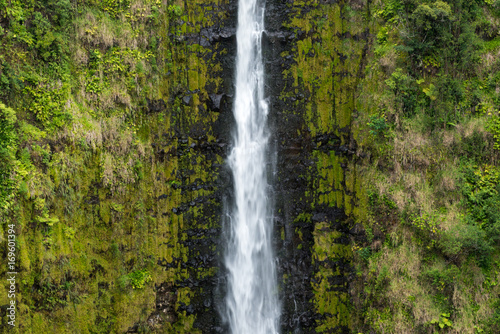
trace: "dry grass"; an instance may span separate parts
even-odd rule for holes
[[[457,189],[458,173],[457,169],[452,167],[456,167],[457,162],[452,166],[449,167],[453,169],[447,169],[447,172],[444,173],[441,178],[438,185],[437,184],[438,190],[440,190],[444,193],[455,191]]]
[[[100,160],[100,166],[101,180],[104,186],[108,186],[114,192],[124,192],[127,184],[134,183],[135,179],[134,165],[136,161],[145,155],[146,149],[145,145],[138,140],[134,133],[134,128],[124,123],[124,116],[113,116],[109,118],[98,119],[96,115],[92,115],[87,108],[79,106],[71,100],[69,100],[66,108],[71,114],[73,120],[71,126],[64,128],[64,130],[57,134],[57,140],[61,142],[69,142],[76,146],[82,144],[82,139],[92,151],[97,152],[101,151]],[[60,166],[60,171],[62,176],[67,174],[68,169],[76,172],[77,166],[68,165],[74,160],[69,159],[59,160],[57,162]],[[32,189],[40,188],[40,185],[33,184]]]
[[[384,295],[388,300],[391,310],[392,317],[391,321],[394,325],[393,333],[413,333],[415,325],[424,324],[428,323],[432,320],[439,317],[440,312],[433,303],[431,296],[428,293],[428,287],[421,284],[418,278],[421,273],[422,263],[421,253],[417,246],[408,241],[411,239],[407,236],[402,238],[402,242],[400,246],[395,248],[384,247],[381,252],[382,257],[370,261],[370,267],[380,273],[385,266],[388,270],[389,285]],[[411,310],[413,321],[408,321],[408,317],[403,312],[404,309]],[[409,234],[403,230],[399,229],[397,233]]]
[[[460,138],[458,135],[457,131],[454,129],[450,129],[448,130],[444,130],[442,133],[442,142],[443,146],[447,149],[449,149],[456,145],[459,142]]]
[[[76,21],[76,38],[84,45],[106,49],[113,45],[114,37],[111,21],[105,16],[98,18],[91,12],[87,11],[85,17]]]
[[[73,58],[76,64],[85,66],[86,65],[87,65],[89,59],[86,50],[79,46],[77,46],[73,53]]]
[[[416,279],[420,271],[420,251],[415,246],[410,244],[405,239],[401,246],[394,249],[384,248],[382,256],[378,262],[379,270],[381,270],[381,266],[387,266],[391,277],[401,276]],[[407,295],[408,291],[403,294]]]
[[[396,67],[397,54],[394,48],[390,48],[390,50],[383,55],[379,60],[379,64],[384,73],[389,74],[393,73]]]
[[[88,47],[104,50],[108,49],[113,46],[118,46],[121,48],[137,49],[139,47],[148,47],[149,41],[150,31],[144,30],[144,25],[151,14],[151,3],[146,3],[143,1],[139,0],[132,3],[130,9],[126,16],[123,12],[116,22],[105,15],[96,15],[91,11],[87,11],[83,17],[76,20],[75,27],[77,41]]]
[[[394,160],[398,162],[404,170],[418,168],[423,169],[428,167],[433,159],[429,155],[432,151],[430,148],[432,144],[426,136],[419,132],[409,128],[405,133],[394,138]]]
[[[114,82],[110,88],[104,90],[99,96],[99,106],[101,110],[108,110],[113,109],[117,107],[122,107],[131,108],[131,98],[124,83]]]
[[[130,7],[130,11],[135,20],[136,21],[140,23],[144,23],[148,20],[148,16],[152,15],[151,14],[151,3],[145,2],[142,0],[138,0],[134,2],[133,2]]]
[[[453,333],[475,333],[474,326],[479,320],[484,320],[488,318],[492,315],[492,309],[487,305],[491,295],[487,293],[482,286],[485,278],[482,272],[482,270],[473,263],[469,263],[467,269],[463,276],[472,279],[464,282],[463,278],[456,281],[455,287],[452,298],[453,304],[458,311],[454,320],[454,324]],[[473,308],[473,304],[480,305],[479,309],[475,311]]]
[[[440,226],[443,231],[447,231],[461,223],[460,220],[460,214],[459,203],[457,202],[447,207],[446,216],[445,214],[444,220],[440,225]]]
[[[442,136],[443,140],[435,140],[428,134],[421,132],[419,120],[413,120],[405,120],[402,126],[404,130],[393,139],[393,168],[389,174],[374,169],[368,172],[369,178],[380,196],[390,194],[391,198],[396,204],[401,213],[406,207],[421,212],[433,213],[440,206],[450,206],[458,200],[457,189],[459,157],[446,155],[451,147],[460,139],[479,132],[485,139],[488,135],[485,129],[485,121],[480,119],[474,119],[459,126],[455,129],[443,131]]]
[[[496,51],[490,52],[482,56],[482,60],[485,67],[490,67],[499,59],[500,55],[500,50]]]
[[[409,197],[407,193],[404,189],[396,189],[392,194],[392,198],[393,200],[396,204],[399,210],[403,210],[408,203],[409,201]]]
[[[479,133],[483,138],[486,141],[489,134],[486,129],[486,125],[487,119],[484,117],[471,118],[468,122],[467,122],[456,125],[456,130],[460,138],[465,138],[469,137],[475,133]]]
[[[71,127],[65,127],[62,132],[57,134],[57,139],[60,140],[66,139],[76,145],[81,139],[84,139],[86,143],[92,150],[96,150],[97,148],[102,146],[103,138],[103,130],[101,126],[101,122],[93,118],[84,108],[80,108],[74,101],[68,100],[66,107],[66,109],[72,116],[73,121],[72,122]]]
[[[101,180],[104,186],[111,186],[115,184],[114,166],[112,165],[114,164],[112,155],[107,152],[104,152],[101,156],[100,164],[101,168]]]

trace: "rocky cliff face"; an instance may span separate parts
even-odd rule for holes
[[[357,84],[363,77],[366,52],[370,45],[369,23],[365,19],[370,11],[367,3],[339,3],[307,1],[303,3],[268,1],[267,7],[268,19],[268,68],[272,107],[272,121],[277,152],[277,174],[275,180],[276,204],[276,236],[282,280],[280,284],[283,298],[283,331],[308,333],[325,332],[349,332],[350,297],[348,276],[351,271],[350,262],[349,229],[360,198],[356,164],[356,141],[351,127],[355,106]]]
[[[76,31],[69,32],[67,75],[80,80],[61,78],[62,86],[52,86],[46,82],[59,74],[40,71],[47,79],[33,80],[3,96],[12,108],[19,110],[17,127],[26,134],[19,149],[27,154],[18,159],[32,175],[20,176],[15,190],[15,208],[4,212],[4,221],[11,216],[19,235],[18,332],[47,333],[215,333],[227,330],[218,313],[224,299],[224,269],[221,263],[224,204],[231,201],[231,178],[225,162],[231,143],[232,108],[237,2],[221,0],[189,1],[138,1],[121,7],[110,1],[109,7],[88,1],[69,6]],[[273,150],[268,163],[274,164],[275,242],[279,272],[279,289],[283,304],[282,333],[350,332],[349,280],[351,251],[349,245],[352,216],[364,203],[356,165],[359,158],[352,123],[356,113],[357,86],[363,78],[365,60],[371,41],[368,2],[294,1],[267,0],[265,56]],[[48,122],[56,116],[38,117],[40,95],[63,91],[61,113],[71,115],[54,129]],[[33,51],[32,70],[41,67],[44,60]],[[25,5],[29,25],[37,10]],[[10,331],[2,308],[2,332]],[[55,25],[51,16],[42,10],[40,14]],[[13,102],[22,91],[26,99]]]

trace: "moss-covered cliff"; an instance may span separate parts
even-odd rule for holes
[[[150,330],[162,332],[207,332],[218,322],[212,294],[218,267],[217,254],[223,191],[228,182],[223,170],[229,119],[218,120],[222,112],[230,112],[220,95],[230,83],[231,74],[223,76],[220,56],[228,53],[222,29],[230,11],[226,3],[219,1],[151,1],[57,1],[3,2],[0,8],[2,19],[2,120],[6,125],[2,134],[2,241],[6,240],[7,224],[16,224],[17,314],[15,333],[118,333]],[[4,311],[2,329],[11,333]],[[10,303],[6,293],[1,293],[2,305]],[[8,268],[2,264],[3,279]]]
[[[231,200],[231,181],[225,162],[230,143],[237,1],[213,0],[117,0],[95,1],[46,0],[0,1],[0,204],[2,261],[0,275],[5,287],[0,294],[2,333],[208,333],[227,332],[217,311],[224,296],[224,269],[220,262],[223,206]],[[267,1],[264,44],[274,157],[275,239],[283,312],[282,333],[497,333],[500,325],[498,292],[500,207],[498,153],[500,130],[500,3],[496,1],[431,1],[409,0],[358,1]],[[16,234],[16,328],[9,327],[7,315],[8,293],[9,229]]]

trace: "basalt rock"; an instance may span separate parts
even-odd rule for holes
[[[214,111],[219,112],[221,111],[221,103],[228,103],[225,101],[227,96],[226,95],[226,94],[221,93],[223,94],[210,94],[209,97],[210,98],[209,103],[209,108]]]
[[[153,100],[146,98],[147,106],[148,113],[156,113],[166,111],[167,108],[166,105],[165,101],[161,99]]]

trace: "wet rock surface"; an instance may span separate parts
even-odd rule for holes
[[[270,123],[273,146],[271,153],[276,155],[273,183],[275,206],[275,243],[277,251],[278,275],[283,310],[281,321],[283,333],[316,333],[321,324],[331,323],[322,329],[332,333],[350,333],[348,320],[339,320],[335,325],[330,319],[341,318],[338,313],[344,313],[344,319],[348,319],[347,309],[334,309],[320,312],[321,292],[338,299],[346,308],[349,303],[349,275],[352,270],[349,257],[350,238],[363,238],[363,231],[359,226],[350,229],[350,219],[342,209],[336,209],[336,201],[324,202],[323,198],[331,198],[333,194],[343,193],[342,198],[353,197],[345,203],[356,205],[356,196],[348,189],[352,188],[343,177],[328,184],[322,171],[338,168],[339,172],[349,171],[349,163],[357,160],[357,145],[349,128],[333,117],[328,131],[312,131],[312,123],[319,123],[319,119],[311,118],[308,122],[308,108],[319,117],[319,101],[315,91],[321,88],[314,85],[310,88],[286,73],[302,66],[298,63],[297,46],[310,40],[314,43],[323,43],[314,25],[309,29],[293,27],[290,23],[295,14],[302,21],[310,11],[321,8],[311,4],[294,8],[291,1],[267,0],[266,5],[266,33],[264,37],[267,84],[270,103]],[[367,55],[364,47],[360,66],[332,68],[331,75],[339,81],[363,76],[363,56]],[[370,36],[368,29],[361,32],[347,32],[337,33],[337,38],[366,43]],[[332,94],[333,102],[347,98],[351,91],[345,88],[337,90],[335,84],[328,88],[328,94]],[[336,56],[340,65],[352,60],[352,55],[345,55],[336,47]],[[316,48],[312,48],[304,55],[305,63],[309,57],[314,64],[319,56]],[[338,250],[338,255],[326,250],[327,256],[321,255],[324,240]],[[327,157],[332,161],[332,156],[338,157],[338,161],[323,166],[318,158]],[[323,1],[320,5],[333,5],[334,1]],[[330,113],[335,114],[335,108],[332,104]],[[347,109],[347,113],[355,112]]]
[[[284,1],[267,1],[267,16],[265,46],[266,68],[270,90],[271,112],[270,120],[275,150],[277,155],[276,168],[277,172],[274,180],[274,194],[276,202],[275,216],[275,241],[278,258],[278,276],[281,293],[283,311],[281,319],[282,333],[315,333],[319,321],[328,315],[318,313],[313,301],[315,297],[311,282],[316,279],[315,274],[322,263],[313,261],[313,255],[315,222],[327,222],[331,228],[345,230],[343,222],[346,218],[342,211],[323,205],[312,209],[313,198],[304,200],[306,192],[314,191],[309,180],[319,176],[312,169],[316,162],[312,153],[317,149],[334,151],[341,153],[340,144],[341,140],[333,134],[325,134],[314,137],[309,135],[307,131],[308,126],[304,116],[305,106],[311,97],[309,92],[302,90],[284,99],[279,98],[287,87],[293,86],[292,80],[283,78],[283,70],[289,69],[295,60],[291,57],[281,57],[282,53],[291,53],[294,42],[305,37],[306,33],[300,30],[288,31],[283,27],[288,17],[282,13],[289,13],[290,9]],[[349,269],[348,260],[344,261],[328,261],[326,265],[334,270],[338,268],[341,272]],[[346,278],[343,275],[332,277],[331,285],[340,286],[342,290],[347,291]],[[346,328],[336,328],[337,332],[348,332]],[[296,219],[301,216],[313,219]],[[299,130],[303,135],[297,136]]]
[[[314,107],[315,92],[300,84],[296,85],[292,77],[283,74],[297,66],[295,54],[298,41],[313,40],[321,44],[321,39],[311,30],[285,27],[294,14],[290,1],[268,0],[266,6],[266,31],[262,40],[266,73],[266,85],[270,108],[269,125],[271,132],[269,156],[269,167],[274,205],[275,236],[274,241],[277,256],[278,284],[282,306],[281,327],[283,333],[316,333],[318,325],[338,317],[339,309],[319,312],[317,295],[320,288],[333,296],[348,296],[348,275],[351,270],[347,253],[323,256],[317,249],[328,236],[327,243],[349,248],[350,237],[363,237],[362,229],[356,226],[349,228],[349,220],[343,210],[335,208],[335,203],[326,203],[320,199],[342,191],[350,195],[344,179],[318,190],[318,183],[327,181],[320,170],[333,169],[335,165],[320,166],[318,157],[335,156],[342,160],[339,164],[339,171],[348,170],[348,161],[356,158],[357,147],[348,126],[331,128],[327,131],[313,131],[306,110]],[[208,84],[199,90],[174,91],[167,104],[161,100],[147,101],[148,113],[170,113],[172,133],[156,137],[152,144],[156,160],[165,163],[176,158],[180,166],[170,187],[179,192],[182,200],[178,205],[164,209],[161,215],[183,220],[183,228],[177,232],[176,241],[187,250],[186,256],[160,257],[156,263],[167,270],[174,270],[184,273],[169,285],[161,285],[156,288],[157,308],[147,319],[151,329],[163,322],[177,323],[182,315],[195,317],[193,327],[203,333],[228,333],[228,327],[220,317],[224,307],[225,289],[223,216],[225,207],[231,205],[232,193],[231,174],[225,162],[231,146],[231,130],[234,126],[233,109],[237,0],[216,9],[225,11],[226,18],[209,27],[203,27],[197,34],[188,34],[184,37],[188,44],[197,44],[210,51],[204,57],[211,60],[215,54],[223,70],[217,73],[223,82],[219,87]],[[184,112],[171,107],[175,102],[187,109],[196,107],[201,114],[216,113],[217,117],[208,122],[192,122]],[[352,70],[340,68],[332,71],[332,76],[340,78],[356,77]],[[330,333],[349,333],[348,324],[344,322],[327,328]],[[367,33],[358,34],[345,32],[339,38],[362,40],[367,38]],[[189,302],[179,301],[180,291],[190,292]],[[155,199],[160,203],[169,201],[169,194],[158,194]],[[314,8],[306,4],[302,9],[301,15],[305,15]],[[337,56],[340,62],[346,62],[349,57],[338,52]],[[318,57],[317,52],[311,48],[305,57]],[[215,141],[205,136],[209,129],[214,133]],[[203,173],[209,175],[208,180],[198,177]],[[175,244],[168,244],[167,248],[176,248]],[[326,271],[333,274],[319,274]]]

